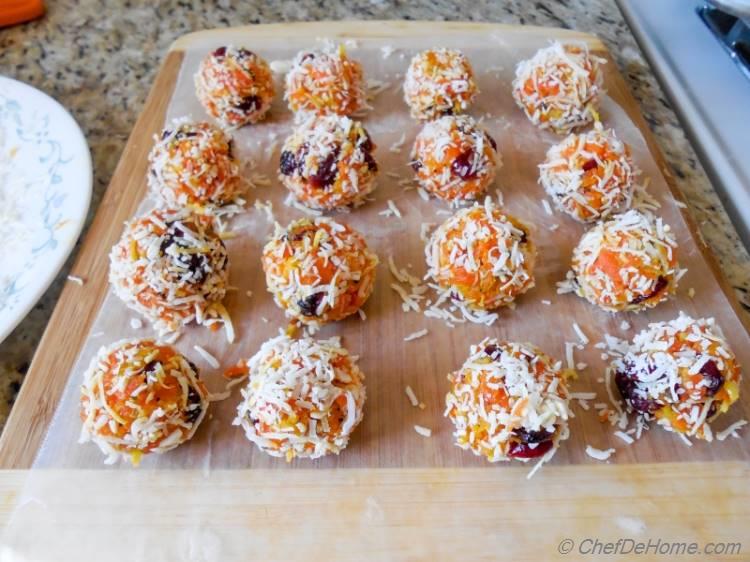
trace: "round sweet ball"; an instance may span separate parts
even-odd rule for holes
[[[488,311],[513,303],[516,298],[534,286],[533,270],[536,252],[529,233],[529,227],[514,217],[501,211],[487,199],[484,205],[478,204],[458,211],[435,230],[428,241],[425,251],[429,277],[454,299],[466,304],[469,308]]]
[[[240,167],[234,156],[232,141],[222,130],[206,122],[195,123],[179,119],[163,131],[156,141],[149,155],[148,185],[153,194],[169,208],[193,208],[216,207],[235,202],[245,190],[245,185],[240,175]]]
[[[272,73],[267,62],[256,54],[242,47],[222,46],[209,53],[202,61],[194,79],[197,96],[207,113],[216,119],[225,127],[234,128],[258,122],[265,117],[273,101],[275,90]]]
[[[285,229],[279,228],[263,250],[262,263],[269,292],[273,294],[277,304],[290,317],[308,325],[318,325],[342,319],[357,312],[365,303],[373,291],[378,261],[377,255],[370,251],[362,234],[348,226],[323,217],[313,219],[303,218],[292,223]]]
[[[496,171],[502,164],[494,139],[469,116],[445,116],[425,124],[415,141],[411,157],[411,166],[415,171],[418,183],[427,192],[443,200],[454,203],[479,199],[495,178]]]
[[[228,282],[228,257],[224,243],[214,229],[213,219],[208,215],[195,215],[185,211],[163,210],[157,209],[128,222],[120,239],[113,247],[110,254],[109,280],[116,295],[131,308],[149,320],[160,334],[176,331],[192,321],[208,326],[221,321],[226,312],[221,302],[225,295]]]
[[[298,202],[309,208],[326,211],[361,205],[374,188],[378,167],[373,155],[375,146],[367,132],[360,122],[336,115],[309,118],[298,126],[291,136],[286,139],[281,152],[279,169],[280,179]]]
[[[567,383],[570,373],[561,368],[561,363],[552,359],[532,344],[499,341],[487,337],[480,343],[471,347],[469,356],[461,368],[449,375],[450,389],[446,396],[446,415],[454,425],[454,438],[457,446],[493,462],[515,459],[526,462],[536,458],[545,463],[553,456],[562,441],[569,437],[568,420],[571,416]]]
[[[710,441],[714,438],[710,423],[726,411],[739,399],[741,374],[737,360],[714,319],[694,319],[682,313],[669,322],[652,323],[635,337],[626,354],[616,359],[610,366],[610,373],[629,411],[636,413],[647,421],[654,420],[667,430]]]
[[[234,424],[242,427],[247,438],[265,453],[291,461],[294,457],[315,459],[331,453],[339,454],[347,445],[351,435],[362,419],[365,397],[364,375],[357,366],[356,361],[340,343],[338,337],[320,341],[311,338],[293,339],[284,335],[268,340],[247,363],[249,374],[248,384],[242,391],[242,400],[238,407]]]
[[[347,56],[343,45],[339,45],[338,49],[300,51],[295,58],[292,67],[286,76],[286,86],[285,97],[292,112],[310,113],[317,115],[333,114],[342,116],[351,115],[367,107],[366,87],[361,64]]]
[[[167,452],[188,441],[194,434],[205,415],[209,403],[207,391],[194,364],[170,346],[148,340],[126,340],[101,348],[84,374],[80,400],[80,416],[83,423],[81,442],[93,441],[107,457],[105,461],[109,465],[121,459],[129,460],[137,466],[144,454]]]
[[[549,148],[544,162],[539,167],[541,184],[558,209],[563,211],[580,222],[595,222],[631,205],[636,180],[641,171],[633,164],[629,146],[617,138],[613,130],[604,130],[600,125],[585,133],[570,135],[560,143]]]
[[[631,210],[599,223],[586,232],[574,250],[572,259],[573,285],[576,294],[607,311],[639,311],[653,307],[666,300],[675,293],[679,279],[685,271],[679,268],[677,257],[677,244],[670,227],[659,218],[645,212]]]
[[[475,81],[473,69],[466,56],[458,50],[442,48],[426,50],[414,56],[406,73],[404,85],[404,96],[413,118],[421,120],[430,120],[446,115],[454,115],[466,112],[479,92]]]
[[[599,98],[603,92],[600,65],[607,61],[590,54],[585,44],[564,44],[555,42],[548,47],[539,50],[533,57],[518,64],[513,85],[513,96],[517,104],[525,113],[529,120],[542,129],[549,129],[560,134],[566,134],[576,128],[589,124],[598,118],[597,110]]]

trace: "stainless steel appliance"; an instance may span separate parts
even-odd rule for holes
[[[617,0],[618,5],[675,109],[704,167],[726,208],[746,247],[750,248],[750,0],[716,0],[712,3],[695,0]]]

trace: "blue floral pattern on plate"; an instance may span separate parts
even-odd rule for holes
[[[71,116],[53,99],[22,83],[0,76],[0,238],[6,241],[0,249],[0,342],[15,327],[48,288],[73,248],[82,228],[90,204],[92,182],[91,161],[85,138]]]

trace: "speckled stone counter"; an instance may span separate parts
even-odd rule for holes
[[[372,0],[220,1],[82,0],[51,0],[45,19],[0,31],[0,74],[24,81],[52,95],[71,111],[86,135],[93,154],[95,184],[89,221],[96,210],[163,57],[172,41],[185,33],[206,28],[287,21],[330,19],[356,19],[465,20],[564,27],[597,34],[609,47],[640,105],[677,177],[693,215],[743,305],[750,310],[750,260],[703,171],[678,122],[613,0],[548,0],[531,3],[527,1]],[[0,428],[4,423],[64,282],[72,257],[52,286],[28,316],[0,346]]]

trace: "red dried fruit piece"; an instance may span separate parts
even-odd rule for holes
[[[708,360],[702,367],[700,372],[704,377],[709,397],[715,395],[724,383],[724,377],[713,360]]]
[[[533,449],[530,444],[517,442],[511,443],[507,453],[509,457],[516,458],[521,458],[528,459],[540,457],[549,451],[553,446],[553,440],[538,443]]]
[[[337,166],[339,150],[337,149],[330,153],[319,163],[317,171],[314,174],[310,175],[308,179],[312,185],[319,188],[323,188],[327,187],[333,183],[338,173],[338,168]]]
[[[584,171],[588,171],[597,168],[598,165],[596,160],[592,158],[592,159],[587,160],[582,166],[582,170]]]
[[[654,297],[664,289],[668,286],[668,281],[664,276],[659,276],[656,282],[652,291],[648,294],[640,295],[631,300],[631,304],[638,304],[644,301]]]
[[[474,158],[474,152],[472,149],[468,149],[460,154],[451,164],[451,169],[453,173],[462,179],[467,180],[475,178],[477,175],[477,170],[474,170],[472,166]]]

